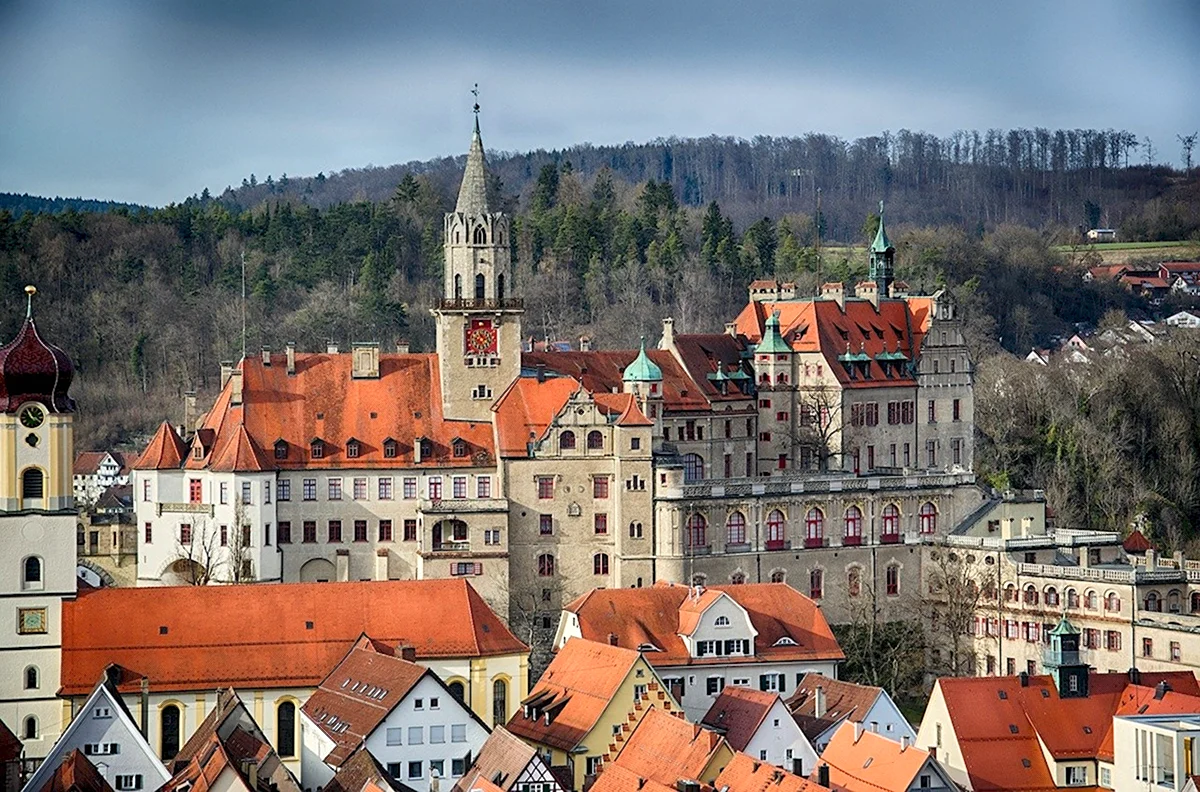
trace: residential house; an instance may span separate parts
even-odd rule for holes
[[[657,706],[667,713],[680,712],[679,705],[642,654],[636,650],[576,637],[568,640],[560,647],[548,667],[507,725],[508,731],[536,747],[560,778],[569,779],[571,789],[582,789],[586,778],[598,773],[604,761],[616,755],[632,730],[648,711]]]
[[[130,468],[124,454],[116,451],[83,451],[76,455],[73,467],[73,485],[74,497],[81,507],[88,508],[97,503],[103,493],[113,486],[127,486],[130,482]]]
[[[1191,295],[1200,294],[1200,262],[1165,262],[1159,265],[1159,275],[1171,284],[1173,290]]]
[[[760,761],[744,753],[739,752],[734,755],[712,784],[713,790],[726,790],[726,792],[824,792],[829,789],[828,782],[818,767],[815,780],[811,780]]]
[[[822,752],[818,767],[828,767],[828,787],[839,792],[916,792],[920,790],[931,790],[935,792],[957,792],[958,787],[929,751],[915,747],[906,735],[898,741],[864,729],[861,723],[845,721],[839,726],[832,739]]]
[[[461,779],[489,735],[487,726],[429,669],[412,661],[416,651],[406,646],[397,657],[392,648],[363,636],[321,683],[301,708],[302,758],[301,778],[307,787],[323,787],[357,749],[363,746],[391,777],[417,792],[436,792],[439,784]]]
[[[911,742],[917,734],[884,688],[842,681],[819,674],[805,674],[786,704],[794,719],[818,753],[822,752],[844,722],[858,723],[866,730],[898,742],[906,738]]]
[[[415,659],[429,668],[484,721],[503,722],[517,709],[520,693],[527,688],[527,651],[465,579],[347,583],[106,589],[90,592],[63,607],[62,677],[54,683],[76,712],[104,668],[112,662],[123,671],[117,687],[134,713],[141,713],[144,679],[147,718],[137,718],[161,758],[170,759],[216,704],[216,690],[236,685],[253,711],[254,719],[287,767],[295,774],[301,773],[299,709],[364,632],[392,648],[402,644],[413,647]]]
[[[1111,772],[1112,788],[1118,790],[1132,790],[1151,789],[1175,792],[1194,792],[1200,779],[1200,757],[1195,748],[1200,742],[1200,711],[1182,713],[1152,714],[1131,714],[1114,718],[1112,727],[1113,761]],[[1188,708],[1195,710],[1200,701],[1196,701]]]
[[[726,686],[700,722],[704,726],[724,736],[732,749],[789,770],[799,776],[807,776],[814,768],[818,754],[795,721],[778,693],[772,693],[736,686]]]
[[[230,688],[219,692],[215,706],[170,763],[172,777],[163,788],[164,792],[301,792],[300,785],[269,744],[266,737],[237,694]]]
[[[80,750],[75,749],[62,758],[48,773],[41,787],[26,785],[25,792],[114,792],[113,788]]]
[[[551,771],[550,766],[533,745],[525,742],[511,733],[503,726],[496,726],[478,752],[468,772],[455,782],[452,792],[472,792],[480,782],[491,783],[500,792],[567,792],[567,787],[562,784]]]
[[[390,776],[387,772],[371,755],[365,747],[360,747],[345,760],[331,779],[324,786],[321,792],[407,792],[410,788]],[[314,787],[306,787],[306,792]]]
[[[79,751],[93,763],[97,772],[118,792],[157,792],[170,778],[170,774],[143,736],[116,687],[115,679],[105,673],[77,714],[50,750],[44,761],[28,782],[29,789],[40,789],[47,784],[58,767],[71,752]]]
[[[1192,329],[1200,327],[1200,315],[1190,311],[1180,311],[1168,317],[1164,320],[1166,325],[1174,327],[1178,327]]]
[[[596,589],[564,607],[554,645],[558,646],[576,636],[641,652],[681,703],[690,719],[699,720],[728,684],[787,695],[792,692],[803,675],[811,671],[834,677],[843,655],[817,603],[786,584],[746,584],[704,588],[659,583],[653,587]]]

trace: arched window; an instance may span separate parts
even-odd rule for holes
[[[728,516],[726,525],[727,529],[727,543],[731,545],[738,545],[745,544],[746,540],[746,521],[744,515],[739,511],[735,511]]]
[[[596,450],[603,449],[604,446],[602,433],[597,430],[592,430],[587,435],[586,443],[589,450]]]
[[[474,230],[473,235],[473,243],[477,245],[486,244],[486,230],[483,225],[477,225]]]
[[[497,298],[502,301],[505,299],[505,278],[504,274],[499,274],[497,277]],[[499,239],[502,243],[502,234]]]
[[[27,468],[22,475],[22,498],[25,500],[41,500],[44,496],[44,479],[42,471],[38,468]]]
[[[707,585],[707,575],[702,573],[698,573],[691,576],[691,585],[694,587],[703,587]]]
[[[887,596],[899,596],[899,567],[893,563],[886,568],[885,578],[886,592]]]
[[[1097,610],[1099,607],[1099,603],[1098,596],[1094,590],[1088,590],[1086,593],[1084,598],[1085,606],[1088,610]]]
[[[931,502],[926,502],[920,508],[918,513],[919,517],[919,529],[921,534],[933,534],[936,530],[937,509]]]
[[[766,538],[768,550],[785,549],[785,525],[784,517],[781,511],[777,509],[770,512],[767,519],[767,533]]]
[[[1045,605],[1052,607],[1058,606],[1060,601],[1058,592],[1054,586],[1049,586],[1045,589],[1044,596]]]
[[[861,595],[861,584],[862,580],[861,569],[858,567],[852,567],[848,570],[847,577],[847,585],[849,596],[855,598]]]
[[[465,685],[460,681],[453,681],[447,685],[448,690],[455,699],[460,702],[465,702]]]
[[[1105,610],[1109,612],[1118,613],[1121,609],[1121,601],[1119,595],[1115,592],[1109,592],[1105,598]],[[1197,605],[1200,601],[1197,594],[1192,594],[1191,597],[1193,613],[1197,610]]]
[[[1038,605],[1039,595],[1037,589],[1033,584],[1028,584],[1024,590],[1024,603],[1027,605]]]
[[[1180,611],[1180,604],[1181,596],[1180,591],[1176,589],[1172,589],[1168,593],[1166,600],[1168,612],[1177,613]]]
[[[453,297],[457,300],[462,298],[462,279],[460,274],[456,274],[454,277],[454,282],[453,291],[454,289]]]
[[[806,546],[812,547],[823,545],[823,526],[824,516],[821,509],[814,507],[807,512],[805,519],[806,535]]]
[[[31,715],[24,718],[23,739],[27,741],[37,739],[39,735],[38,721],[35,716]]]
[[[770,583],[786,583],[786,572],[781,569],[776,569],[771,572],[770,577]]]
[[[475,278],[475,300],[481,300],[485,299],[485,276],[482,274],[477,274]]]
[[[40,589],[43,585],[43,563],[41,558],[37,556],[30,556],[24,559],[22,566],[22,589]]]
[[[1015,584],[1011,583],[1007,583],[1004,588],[1004,601],[1007,602],[1014,603],[1018,601],[1018,593]]]
[[[1079,607],[1079,596],[1077,592],[1074,588],[1068,588],[1066,591],[1066,606],[1073,609]]]
[[[1157,592],[1152,591],[1146,596],[1145,603],[1145,610],[1153,612],[1161,612],[1162,608],[1161,600]]]
[[[555,573],[555,560],[553,555],[547,553],[539,555],[537,562],[538,566],[538,575],[542,577],[552,577]]]
[[[731,625],[730,620],[728,616],[723,615],[717,617],[714,622],[714,626],[719,627],[727,627]]]
[[[734,585],[738,585],[745,584],[746,576],[744,572],[738,571],[733,573],[730,577],[730,582]]]
[[[845,533],[843,543],[847,545],[856,545],[861,544],[862,534],[862,511],[856,506],[850,506],[845,513]]]
[[[178,706],[172,704],[164,707],[160,713],[160,757],[165,760],[174,758],[180,747],[180,732],[181,724],[180,711]]]
[[[819,569],[814,569],[810,571],[810,598],[815,600],[823,598],[823,570]]]
[[[507,722],[508,718],[507,707],[507,682],[502,679],[497,679],[493,681],[493,719],[494,725],[501,725]]]
[[[38,667],[32,665],[27,667],[24,672],[24,688],[27,690],[35,690],[39,688],[40,684]]]
[[[609,575],[609,556],[605,553],[598,553],[593,556],[593,574],[598,575]]]
[[[276,713],[276,747],[277,753],[282,759],[296,756],[296,741],[295,737],[296,717],[296,711],[295,702],[285,701],[278,705]]]
[[[887,504],[882,511],[882,520],[881,537],[884,542],[894,542],[898,540],[900,532],[900,513],[898,507],[893,504]]]
[[[1190,609],[1192,613],[1200,613],[1200,592],[1191,593],[1190,600]],[[1116,601],[1119,610],[1120,601],[1118,597]],[[1115,597],[1115,593],[1114,595],[1110,595],[1110,597]]]
[[[574,450],[576,447],[576,439],[573,431],[567,430],[560,433],[559,442],[560,450]]]
[[[704,461],[698,454],[688,454],[683,457],[684,471],[684,481],[687,483],[703,480],[704,476]]]
[[[694,514],[689,517],[686,526],[686,546],[693,549],[707,546],[707,525],[706,520],[701,514]]]

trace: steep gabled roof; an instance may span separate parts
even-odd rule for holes
[[[743,339],[727,333],[715,334],[678,334],[674,336],[675,349],[686,371],[699,386],[705,397],[712,402],[743,400],[752,398],[734,386],[728,386],[723,392],[716,379],[719,371],[725,375],[741,373],[752,379],[753,372],[744,358],[747,349]]]
[[[819,758],[817,766],[825,765],[829,766],[829,779],[833,788],[847,792],[907,792],[917,780],[917,776],[931,758],[928,751],[904,744],[862,728],[847,721],[837,730]]]
[[[827,788],[770,764],[759,760],[739,751],[717,777],[712,786],[716,790],[727,792],[828,792]]]
[[[572,637],[557,653],[523,704],[536,705],[533,719],[523,711],[516,712],[507,724],[508,730],[521,738],[568,751],[576,746],[594,727],[640,657],[638,651]]]
[[[215,452],[209,464],[210,469],[219,472],[259,472],[273,469],[273,464],[250,436],[243,425],[238,425]]]
[[[187,453],[187,446],[169,422],[164,421],[143,452],[133,464],[134,469],[148,470],[157,469],[177,469],[182,465]]]
[[[411,792],[411,788],[393,779],[365,747],[361,747],[343,762],[331,780],[324,785],[323,792]]]
[[[717,766],[732,757],[732,750],[721,735],[656,708],[651,708],[635,727],[612,764],[633,775],[666,786],[673,786],[681,779],[711,782],[719,771]],[[600,775],[602,780],[607,773],[607,769]]]
[[[417,659],[521,654],[528,651],[465,579],[431,580],[103,589],[63,604],[62,695],[80,695],[89,691],[105,666],[112,662],[131,670],[130,679],[119,686],[122,691],[138,690],[136,678],[147,676],[156,691],[211,690],[218,687],[316,687],[364,632],[389,644],[408,643],[415,647]]]
[[[585,389],[593,393],[620,393],[624,391],[623,373],[639,353],[635,350],[604,350],[598,351],[528,352],[522,353],[522,367],[535,371],[540,364],[547,371],[575,379]],[[662,373],[661,389],[664,409],[678,412],[711,410],[710,402],[669,350],[647,349],[646,356]]]
[[[61,763],[52,769],[40,786],[27,785],[26,789],[35,792],[113,792],[112,788],[97,769],[79,749],[71,750],[63,759]]]
[[[745,749],[776,703],[780,701],[779,694],[735,686],[726,686],[701,720],[702,724],[723,734],[734,750],[741,751]]]
[[[453,787],[452,792],[469,792],[475,784],[475,779],[480,778],[495,785],[503,792],[510,790],[531,761],[541,761],[532,745],[516,737],[503,726],[498,725],[493,730],[481,748],[469,772],[462,777]]]
[[[809,740],[813,740],[843,720],[861,723],[883,692],[882,688],[853,683],[810,672],[802,677],[791,697],[785,702],[794,719]],[[823,712],[817,716],[818,696],[818,687],[823,698]]]
[[[540,379],[534,376],[522,376],[514,380],[492,408],[496,415],[496,432],[498,439],[500,455],[507,458],[528,456],[530,444],[541,440],[555,417],[559,415],[570,398],[580,387],[578,382],[570,377],[551,377]]]
[[[786,584],[745,584],[707,588],[706,592],[723,592],[746,611],[756,634],[755,655],[742,658],[729,656],[692,659],[681,637],[681,608],[689,598],[690,587],[660,583],[652,587],[623,589],[596,589],[566,605],[565,609],[577,615],[582,636],[591,641],[608,642],[612,635],[619,646],[632,649],[649,643],[662,651],[645,653],[646,660],[657,668],[690,664],[809,660],[841,660],[844,656],[824,616],[814,602]]]

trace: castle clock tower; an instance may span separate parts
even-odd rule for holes
[[[489,206],[485,157],[477,118],[455,210],[444,217],[444,297],[433,311],[436,323],[443,408],[446,419],[491,421],[491,404],[520,373],[522,300],[513,295],[511,266],[509,217]]]
[[[26,287],[29,305],[26,319],[15,339],[0,349],[0,718],[23,740],[26,757],[44,757],[65,726],[64,704],[55,697],[60,685],[60,650],[62,630],[62,602],[76,595],[76,514],[73,498],[73,402],[68,393],[74,372],[69,356],[41,338],[31,313],[35,287]]]

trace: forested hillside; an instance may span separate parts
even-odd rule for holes
[[[25,194],[5,193],[0,192],[0,210],[8,210],[15,218],[27,213],[59,213],[71,210],[81,212],[104,212],[117,210],[140,211],[149,208],[131,204],[105,200],[77,198],[47,198]]]

